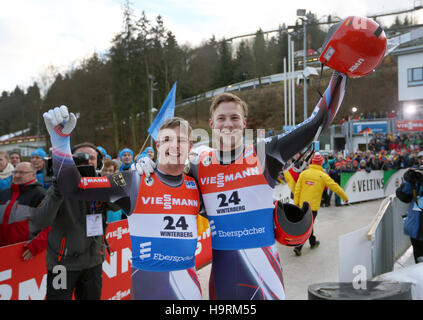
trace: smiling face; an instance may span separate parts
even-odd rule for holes
[[[124,152],[122,155],[121,159],[123,164],[127,165],[132,163],[133,162],[132,159],[132,154],[129,152]]]
[[[44,159],[37,155],[33,155],[31,158],[31,163],[37,171],[43,169],[44,165]]]
[[[244,128],[246,127],[246,119],[242,108],[240,104],[233,101],[222,102],[216,107],[209,120],[209,124],[212,129],[217,148],[222,151],[230,151],[241,146]]]
[[[146,151],[148,152],[147,153],[150,158],[150,159],[154,160],[154,151],[150,149]]]

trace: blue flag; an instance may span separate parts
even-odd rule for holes
[[[176,88],[177,82],[175,82],[171,90],[165,100],[159,112],[148,130],[152,138],[153,138],[156,142],[159,129],[162,123],[168,119],[174,117],[175,106],[175,102]]]

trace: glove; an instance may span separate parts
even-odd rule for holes
[[[136,164],[136,169],[138,174],[141,175],[145,174],[146,177],[149,177],[151,173],[153,173],[157,165],[156,164],[151,158],[147,157],[143,157],[139,159]]]
[[[51,137],[55,134],[62,136],[69,136],[72,131],[75,127],[77,122],[76,117],[73,113],[69,113],[66,106],[62,105],[61,107],[56,107],[43,114],[43,117],[48,131]]]
[[[77,122],[76,117],[73,113],[69,113],[66,106],[62,105],[62,106],[51,109],[43,114],[44,121],[52,143],[53,153],[55,150],[66,154],[70,154],[70,139],[69,137],[72,131],[75,127]]]

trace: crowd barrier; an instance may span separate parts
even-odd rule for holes
[[[394,193],[403,181],[403,175],[409,169],[401,169],[399,170],[389,170],[385,171],[381,170],[373,170],[369,172],[364,171],[360,171],[352,173],[341,173],[341,186],[347,195],[350,203],[354,203],[364,201],[385,198]],[[291,191],[287,183],[283,184],[278,184],[274,190],[274,197],[276,200],[280,200],[284,202],[294,202],[291,198]]]
[[[37,255],[31,259],[27,261],[22,260],[22,254],[24,251],[24,242],[7,246],[0,248],[0,300],[45,300],[46,292],[47,277],[46,262],[46,251]],[[127,219],[110,223],[107,229],[106,237],[110,247],[111,254],[106,253],[106,258],[103,264],[103,275],[102,300],[124,300],[129,299],[131,283],[130,277],[131,267],[131,247]],[[196,267],[198,269],[209,263],[211,259],[211,238],[207,220],[199,215],[198,241],[196,253]]]
[[[347,195],[350,203],[385,198],[395,193],[395,190],[400,186],[403,181],[403,175],[409,169],[401,169],[399,170],[389,170],[385,171],[381,170],[373,170],[369,172],[364,171],[360,171],[352,173],[341,173],[341,186]]]
[[[410,241],[408,236],[404,234],[403,230],[404,226],[403,216],[407,214],[409,204],[401,202],[393,193],[382,202],[371,224],[353,232],[343,235],[339,237],[339,282],[352,282],[358,276],[370,279],[388,272],[392,271],[395,263],[405,252],[410,246]]]

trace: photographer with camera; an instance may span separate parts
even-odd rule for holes
[[[422,214],[423,206],[423,170],[416,169],[412,168],[405,172],[404,177],[404,181],[396,191],[396,196],[402,201],[410,204],[408,212],[404,222],[404,233],[410,236],[410,240],[413,248],[413,252],[415,263],[423,262],[423,212]]]
[[[47,259],[47,300],[71,300],[74,293],[77,300],[95,300],[100,299],[102,286],[102,264],[104,260],[106,245],[104,241],[107,212],[111,204],[98,201],[91,201],[77,200],[65,197],[60,193],[55,180],[52,185],[47,191],[47,195],[37,209],[35,224],[41,229],[48,226],[52,227],[48,238]],[[72,147],[73,158],[80,174],[85,177],[95,177],[99,175],[95,171],[102,169],[102,156],[98,149],[91,143],[83,143]],[[64,275],[57,270],[64,270],[56,266],[63,266],[66,272],[66,281],[58,284],[58,277]]]

